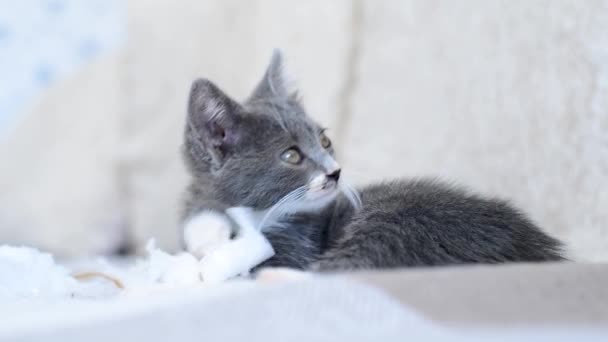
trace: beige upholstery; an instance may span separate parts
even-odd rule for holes
[[[557,264],[518,264],[498,266],[472,266],[359,273],[347,276],[382,289],[403,304],[416,309],[428,318],[450,325],[459,326],[468,325],[507,326],[555,325],[553,326],[598,324],[608,328],[608,265],[564,263]]]
[[[119,143],[120,123],[122,112],[120,102],[122,94],[119,85],[120,76],[117,68],[120,55],[112,55],[103,58],[83,70],[72,79],[59,83],[42,96],[25,115],[12,134],[0,140],[0,244],[6,243],[32,245],[54,252],[61,256],[106,253],[112,251],[124,237],[126,204],[121,179],[121,147]]]

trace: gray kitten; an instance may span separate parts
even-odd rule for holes
[[[521,212],[502,200],[483,197],[436,180],[428,179],[391,181],[365,187],[356,192],[340,180],[340,168],[335,159],[333,146],[322,128],[307,115],[296,93],[289,91],[283,76],[280,53],[275,53],[264,77],[248,99],[241,103],[234,101],[208,80],[200,79],[194,82],[191,89],[183,150],[184,159],[191,174],[183,215],[186,227],[184,234],[198,237],[198,246],[185,246],[195,254],[204,255],[206,250],[238,233],[229,218],[222,214],[226,208],[241,206],[255,209],[264,233],[277,253],[262,266],[281,266],[322,271],[479,263],[562,260],[560,242],[544,233]],[[205,213],[195,224],[191,224],[200,213]]]

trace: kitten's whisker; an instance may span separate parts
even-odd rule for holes
[[[260,230],[263,229],[264,225],[272,218],[273,220],[283,215],[287,211],[284,207],[291,203],[299,201],[303,197],[307,190],[306,186],[302,186],[293,190],[293,191],[287,194],[271,207],[261,221],[259,226]]]
[[[266,215],[260,224],[260,229],[263,230],[266,225],[277,221],[281,217],[288,213],[295,211],[296,210],[292,210],[295,205],[295,203],[299,201],[302,197],[301,196],[297,198],[294,198],[289,201],[282,202],[279,206],[274,207],[273,210]]]
[[[360,209],[362,206],[362,202],[359,194],[356,189],[355,189],[349,184],[343,180],[339,183],[339,188],[356,211]]]
[[[295,204],[301,200],[304,196],[306,192],[306,190],[299,192],[299,193],[289,197],[286,201],[283,201],[280,205],[276,206],[275,216],[280,216],[286,213],[295,211],[291,209],[296,209],[297,207],[294,208]]]
[[[285,206],[286,206],[302,198],[302,197],[304,193],[302,190],[302,192],[294,193],[289,196],[287,196],[273,206],[272,211],[267,214],[277,213],[280,213],[285,210]]]

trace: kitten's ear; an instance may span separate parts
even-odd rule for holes
[[[239,114],[241,111],[241,106],[236,102],[231,99],[209,80],[203,79],[199,79],[193,82],[189,96],[188,115],[188,129],[192,131],[195,139],[199,140],[203,147],[210,155],[216,166],[220,165],[227,150],[238,142],[239,136],[238,132]]]
[[[282,53],[277,49],[275,49],[272,56],[270,63],[267,68],[263,78],[256,87],[247,101],[252,102],[259,100],[271,99],[275,100],[285,100],[296,96],[294,91],[290,88],[292,83],[286,75],[284,69]]]

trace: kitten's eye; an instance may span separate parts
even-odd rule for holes
[[[298,164],[302,161],[302,157],[299,151],[293,148],[292,148],[285,151],[281,154],[281,159],[285,162],[292,164]]]
[[[323,133],[321,133],[320,138],[319,136],[321,146],[326,149],[330,147],[331,145],[332,144],[330,139]]]

